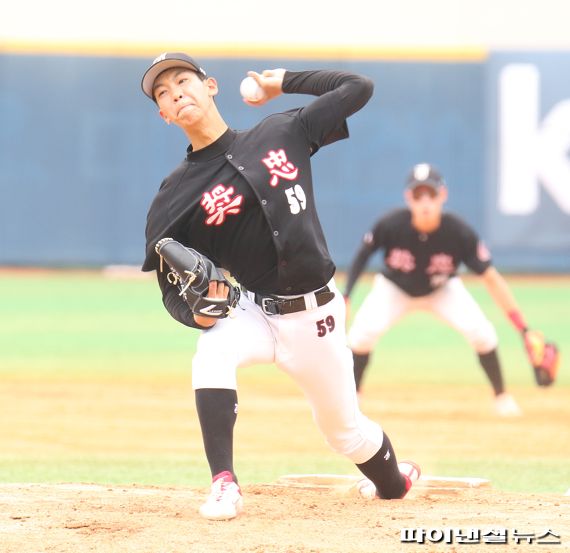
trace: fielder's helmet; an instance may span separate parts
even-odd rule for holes
[[[445,186],[445,181],[437,169],[433,166],[427,163],[420,163],[413,167],[407,179],[407,188],[413,189],[418,186],[428,186],[434,189],[437,189],[442,186]]]

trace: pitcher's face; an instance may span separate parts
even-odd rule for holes
[[[172,123],[182,126],[191,126],[201,120],[214,105],[213,98],[218,93],[217,82],[212,78],[207,78],[203,81],[194,71],[184,68],[173,68],[165,71],[158,76],[153,87],[153,94],[160,110],[161,117],[168,123]]]

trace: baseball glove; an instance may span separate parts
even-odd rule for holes
[[[560,354],[557,345],[552,342],[546,342],[542,333],[534,330],[526,330],[523,334],[524,342],[527,354],[534,371],[536,382],[539,386],[549,386],[553,384],[556,378],[560,358]]]
[[[239,288],[231,284],[225,277],[220,269],[216,268],[212,261],[192,248],[188,248],[171,238],[164,238],[156,243],[155,250],[161,258],[161,272],[163,265],[163,259],[171,270],[167,275],[168,282],[179,287],[180,294],[189,306],[193,313],[208,317],[220,319],[228,316],[239,300],[240,294]],[[210,281],[217,281],[225,283],[229,289],[228,298],[207,298]]]

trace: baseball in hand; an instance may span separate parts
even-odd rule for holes
[[[240,93],[244,99],[251,101],[258,101],[265,97],[265,92],[259,85],[253,77],[248,76],[241,81],[240,88]]]

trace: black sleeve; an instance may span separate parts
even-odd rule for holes
[[[306,130],[312,146],[313,153],[320,147],[348,137],[346,118],[358,111],[366,104],[372,95],[374,87],[373,82],[367,77],[346,72],[319,70],[315,71],[286,72],[283,80],[282,89],[284,93],[290,94],[294,93],[314,95],[320,97],[299,111],[299,117]]]
[[[204,329],[204,327],[198,325],[194,319],[193,313],[188,305],[180,295],[177,287],[167,281],[166,272],[156,271],[159,285],[162,293],[162,300],[165,307],[171,316],[177,321],[186,326],[198,329]]]
[[[484,244],[480,239],[475,231],[465,223],[461,222],[461,231],[463,259],[462,260],[468,268],[476,274],[480,275],[484,273],[492,264],[491,254]]]
[[[361,246],[354,259],[348,272],[344,295],[345,297],[349,297],[359,277],[365,268],[371,255],[379,249],[385,248],[386,235],[389,225],[387,222],[388,217],[384,216],[377,221],[372,229],[363,236]]]
[[[373,251],[366,243],[363,243],[352,263],[347,276],[347,280],[345,288],[344,296],[349,297],[359,277],[366,266],[369,258],[372,255]]]
[[[169,219],[167,205],[163,194],[163,190],[168,183],[168,179],[164,179],[161,184],[159,190],[152,203],[147,214],[145,233],[146,244],[145,249],[145,258],[141,270],[146,271],[159,270],[159,257],[155,251],[155,245],[158,240],[168,235],[167,226]]]
[[[370,257],[373,253],[384,246],[384,228],[383,219],[380,219],[373,228],[372,231],[367,232],[363,237],[361,246],[354,259],[348,272],[344,295],[345,297],[349,297],[359,277],[365,268]]]

